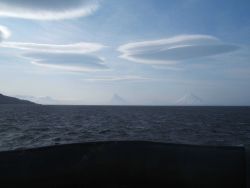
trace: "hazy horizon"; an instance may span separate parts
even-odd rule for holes
[[[185,104],[186,101],[208,105],[238,106],[242,105],[246,106],[250,105],[250,2],[246,0],[238,1],[234,0],[210,1],[186,0],[175,1],[163,0],[125,0],[75,0],[71,1],[61,0],[49,0],[38,1],[22,0],[16,1],[0,0],[0,93],[11,96],[33,100],[39,100],[43,103],[60,104],[103,105],[110,104],[114,95],[118,95],[114,101],[133,105],[172,105],[179,101]]]

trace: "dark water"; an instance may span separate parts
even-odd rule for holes
[[[21,148],[28,148],[67,143],[110,140],[145,140],[160,141],[170,143],[201,144],[218,145],[239,145],[250,144],[250,107],[125,107],[91,106],[34,106],[12,105],[0,105],[0,150],[11,150]]]

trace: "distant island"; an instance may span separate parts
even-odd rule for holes
[[[7,96],[0,94],[0,105],[3,104],[24,104],[31,105],[35,105],[36,103],[31,102],[27,100],[23,100],[16,98]]]
[[[112,105],[128,105],[127,101],[117,94],[114,94],[112,98],[111,99],[109,104]]]

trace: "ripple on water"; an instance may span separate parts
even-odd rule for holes
[[[232,145],[250,144],[250,108],[230,107],[225,108],[213,107],[118,107],[74,106],[5,106],[0,108],[0,150],[10,150],[20,148],[38,147],[59,144],[92,141],[119,140],[147,140],[176,143],[193,144]]]

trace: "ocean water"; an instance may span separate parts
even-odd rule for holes
[[[30,148],[69,143],[74,143],[96,141],[127,140],[138,140],[157,141],[169,143],[173,143],[215,145],[231,145],[236,146],[250,144],[250,107],[130,107],[108,106],[67,106],[11,105],[0,105],[0,150],[12,150],[24,148]]]

